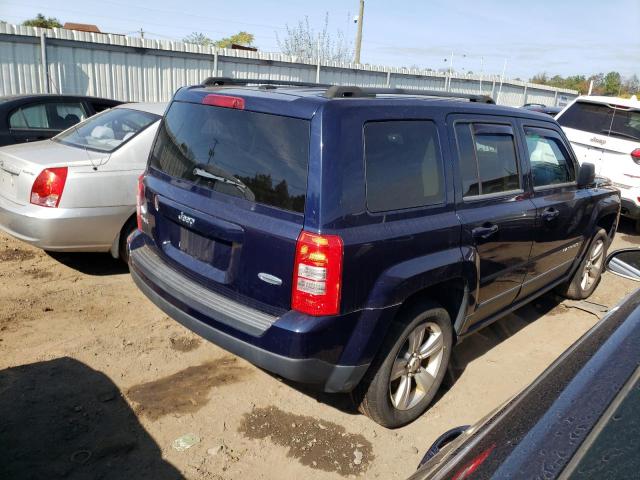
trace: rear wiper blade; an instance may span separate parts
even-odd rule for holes
[[[193,172],[194,175],[203,178],[234,186],[239,190],[244,198],[250,201],[255,201],[255,195],[250,188],[241,181],[218,167],[208,164],[199,163],[195,165]]]
[[[637,141],[640,140],[640,138],[637,137],[633,135],[622,132],[615,131],[607,129],[603,129],[602,128],[601,133],[606,133],[610,135],[618,136],[632,139]]]
[[[202,164],[197,164],[194,169],[193,172],[194,175],[228,184],[233,185],[243,190],[249,188],[243,183],[234,177],[219,169],[210,165]]]

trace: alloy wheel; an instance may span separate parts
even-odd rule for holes
[[[589,290],[591,287],[597,280],[600,273],[604,257],[604,242],[602,239],[598,239],[594,244],[590,252],[584,267],[580,285],[583,290]]]
[[[442,330],[438,325],[432,322],[427,322],[416,327],[408,336],[397,356],[392,367],[389,385],[389,393],[392,404],[397,410],[408,410],[415,406],[427,395],[435,381],[438,372],[441,366],[444,350],[444,342]]]

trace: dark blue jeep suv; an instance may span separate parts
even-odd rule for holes
[[[594,183],[593,164],[580,167],[562,130],[550,116],[495,105],[486,97],[403,90],[348,87],[245,85],[211,79],[202,85],[182,88],[175,94],[160,127],[138,190],[138,231],[129,238],[131,274],[141,290],[172,318],[221,347],[279,375],[332,392],[351,392],[363,412],[382,425],[396,428],[423,414],[441,385],[454,342],[554,287],[571,298],[586,298],[597,286],[607,246],[615,233],[620,207],[618,190]]]

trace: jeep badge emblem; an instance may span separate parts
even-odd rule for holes
[[[263,281],[269,284],[278,286],[282,285],[282,280],[279,278],[273,275],[267,273],[261,272],[262,273],[258,273],[258,277]]]
[[[189,226],[193,226],[195,222],[195,218],[191,217],[182,212],[181,211],[177,219]]]

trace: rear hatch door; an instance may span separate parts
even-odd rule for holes
[[[640,179],[640,166],[635,163],[631,156],[631,152],[640,146],[640,110],[614,104],[608,104],[577,101],[556,119],[562,126],[574,149],[580,163],[589,162],[596,164],[596,174],[611,179],[615,183],[636,185]]]
[[[174,101],[161,124],[150,157],[145,193],[153,226],[151,234],[160,256],[174,267],[208,288],[250,306],[272,314],[279,314],[289,309],[296,241],[303,226],[309,151],[310,120],[202,104]]]

